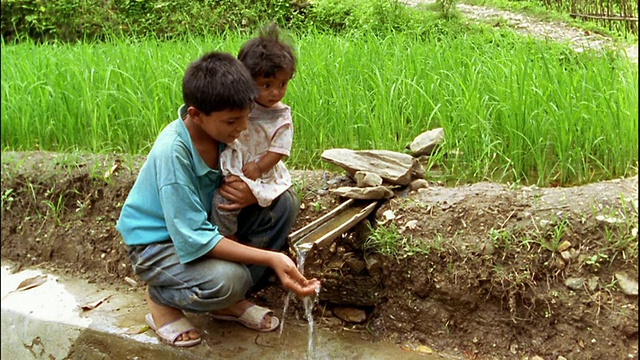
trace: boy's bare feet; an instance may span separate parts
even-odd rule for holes
[[[169,307],[155,303],[149,298],[148,287],[145,292],[145,298],[150,309],[153,318],[153,322],[155,323],[157,328],[161,328],[165,324],[185,316],[181,310],[175,308]],[[183,341],[192,340],[200,338],[200,333],[196,330],[192,330],[188,332],[179,336],[176,340],[179,341]]]

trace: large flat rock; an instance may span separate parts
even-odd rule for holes
[[[387,183],[397,185],[408,185],[412,180],[423,177],[424,170],[415,158],[407,154],[386,150],[355,150],[338,148],[325,150],[321,156],[322,160],[333,164],[345,169],[352,178],[357,171],[362,171],[377,174]]]

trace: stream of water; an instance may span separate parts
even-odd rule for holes
[[[318,298],[320,287],[317,287],[315,294],[303,297],[302,301],[303,303],[306,319],[309,325],[308,338],[308,347],[307,358],[311,359],[314,353],[313,342],[313,326],[314,328],[313,310]],[[304,275],[304,265],[307,253],[311,247],[308,243],[295,247],[297,255],[297,266],[299,271]],[[288,292],[285,301],[282,316],[279,336],[282,336],[285,318],[288,308],[291,296],[291,292]]]

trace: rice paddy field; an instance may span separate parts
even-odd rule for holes
[[[419,133],[442,126],[446,141],[428,160],[426,178],[458,183],[486,180],[550,186],[581,184],[638,173],[638,67],[610,52],[576,53],[564,45],[521,37],[509,31],[477,27],[457,28],[435,26],[430,32],[392,32],[383,35],[358,32],[334,35],[312,31],[292,35],[298,58],[298,70],[283,101],[292,107],[295,129],[294,146],[286,165],[292,169],[316,169],[331,166],[322,162],[319,155],[329,148],[382,149],[402,152]],[[250,35],[232,32],[222,37],[203,37],[172,41],[116,39],[96,43],[38,45],[34,43],[2,44],[2,121],[1,144],[3,150],[146,154],[160,130],[177,116],[176,112],[181,103],[181,77],[187,65],[206,52],[216,50],[235,54]]]

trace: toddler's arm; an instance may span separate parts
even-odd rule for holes
[[[255,180],[261,177],[265,173],[271,170],[284,156],[284,155],[269,151],[257,162],[251,162],[244,165],[242,169],[244,175],[251,180]]]

